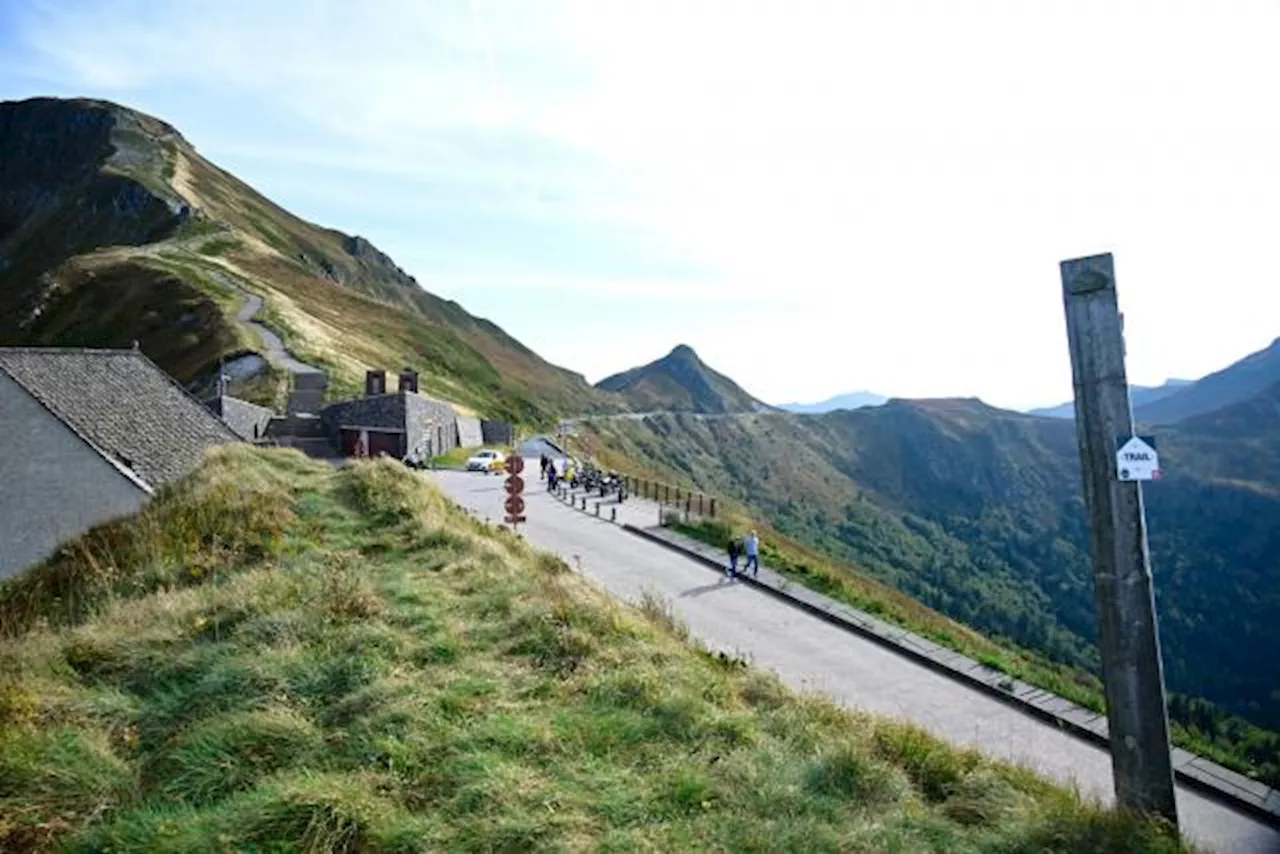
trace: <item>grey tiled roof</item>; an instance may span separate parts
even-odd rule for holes
[[[101,450],[129,468],[154,489],[186,475],[199,464],[205,450],[216,445],[238,441],[238,436],[139,351],[65,348],[0,348],[0,368],[48,408],[54,415]]]

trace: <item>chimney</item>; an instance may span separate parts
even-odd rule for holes
[[[383,370],[371,370],[366,372],[366,379],[365,392],[366,396],[374,396],[381,395],[386,393],[386,372]]]
[[[418,384],[418,373],[407,367],[405,367],[401,372],[399,376],[399,392],[407,392],[418,393],[419,389]]]

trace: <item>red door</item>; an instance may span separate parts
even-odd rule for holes
[[[341,430],[341,443],[343,454],[348,457],[352,457],[356,456],[357,448],[360,438],[360,430]]]

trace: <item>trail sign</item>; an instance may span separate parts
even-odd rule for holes
[[[1117,472],[1119,481],[1140,481],[1157,480],[1161,477],[1155,438],[1151,436],[1133,436],[1126,438],[1122,437],[1117,440]]]

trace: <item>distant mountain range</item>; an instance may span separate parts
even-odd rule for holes
[[[1171,379],[1159,387],[1131,386],[1131,398],[1135,420],[1148,425],[1169,425],[1243,401],[1266,391],[1270,385],[1280,380],[1280,337],[1267,347],[1199,380]],[[1074,417],[1074,402],[1069,402],[1056,406],[1030,410],[1027,414],[1068,419]]]
[[[852,410],[870,406],[877,406],[883,404],[889,399],[885,396],[867,391],[859,391],[837,395],[821,402],[811,403],[785,403],[778,406],[782,410],[795,413],[823,413],[839,410]]]
[[[1269,346],[1242,359],[1181,389],[1140,406],[1135,402],[1135,419],[1149,424],[1171,424],[1241,402],[1263,393],[1280,379],[1280,338],[1276,338]]]
[[[669,354],[649,364],[607,377],[596,384],[596,389],[621,395],[632,408],[638,411],[684,412],[710,414],[772,411],[772,407],[756,399],[730,379],[707,366],[691,347],[682,344],[675,347]]]
[[[1170,379],[1160,386],[1150,386],[1130,385],[1130,392],[1131,402],[1134,409],[1169,396],[1194,383],[1196,381],[1181,379]],[[1066,418],[1074,418],[1074,400],[1056,406],[1029,410],[1027,414],[1045,417]]]
[[[799,416],[785,411],[718,420],[675,415],[607,424],[606,444],[753,509],[779,531],[855,565],[924,603],[987,633],[1035,649],[1056,660],[1097,670],[1096,610],[1075,432],[1068,418],[1046,418],[994,408],[974,399],[892,400],[881,405]],[[1164,478],[1144,490],[1167,676],[1171,690],[1205,697],[1262,725],[1280,729],[1280,703],[1274,662],[1280,661],[1280,598],[1280,358],[1280,346],[1274,345],[1202,380],[1135,391],[1141,419],[1169,418],[1157,431]]]

